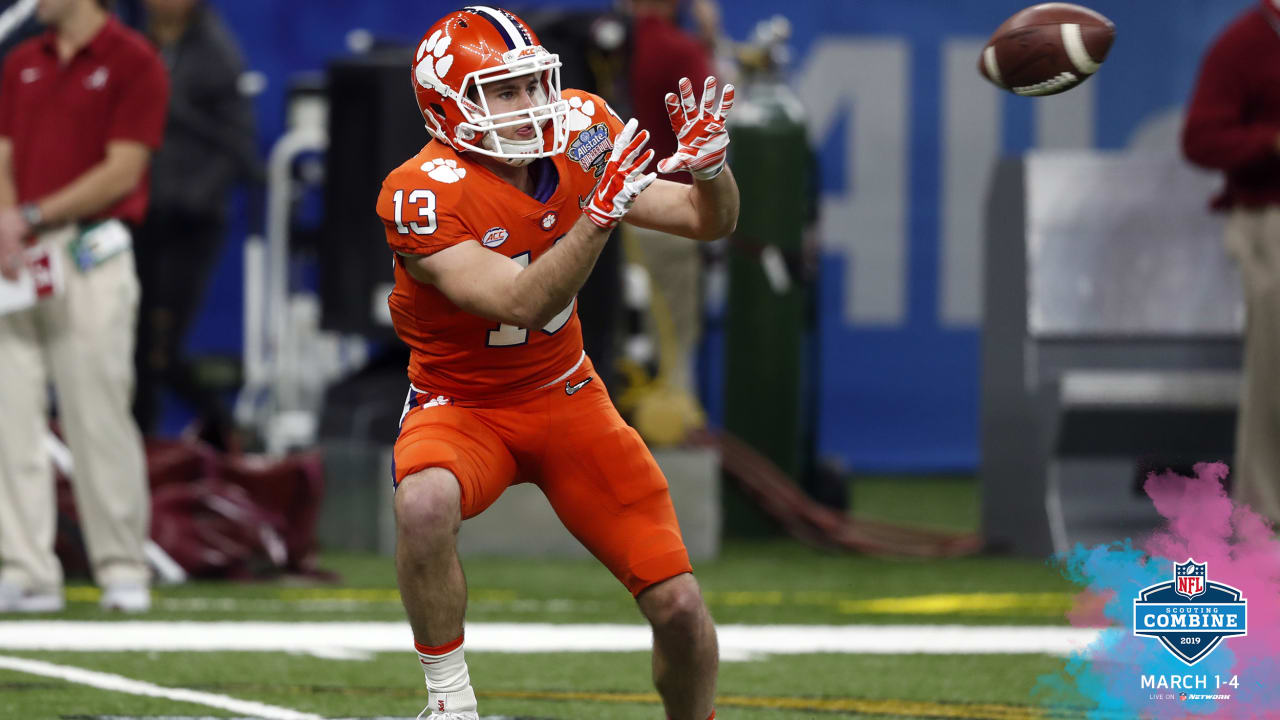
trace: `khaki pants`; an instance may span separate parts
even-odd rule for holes
[[[660,370],[669,387],[696,397],[694,378],[694,363],[701,332],[701,284],[702,266],[699,241],[683,237],[632,226],[630,232],[652,281],[651,292],[662,299],[655,303],[651,313],[655,325],[667,321],[660,314],[670,319],[670,332],[650,326],[646,329],[659,348],[662,360]]]
[[[43,300],[33,308],[0,316],[0,559],[0,579],[34,590],[57,590],[63,585],[62,570],[53,551],[55,528],[55,488],[46,446],[48,383],[53,381],[61,427],[75,462],[73,482],[80,520],[95,578],[100,585],[148,581],[143,546],[149,532],[150,506],[141,438],[130,411],[133,388],[133,348],[139,292],[132,251],[121,253],[83,273],[70,262],[67,247],[76,232],[68,228],[46,233],[39,240],[62,255],[65,292]]]
[[[1243,383],[1238,422],[1236,455],[1233,468],[1234,498],[1280,526],[1280,206],[1262,210],[1236,209],[1228,218],[1224,241],[1228,252],[1239,264],[1246,301],[1246,323],[1244,344]]]

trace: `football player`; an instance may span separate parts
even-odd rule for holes
[[[728,136],[723,122],[734,101],[732,85],[718,93],[715,78],[708,78],[698,100],[687,78],[666,99],[679,149],[657,165],[664,172],[691,172],[691,186],[654,179],[647,132],[621,120],[600,97],[559,86],[559,63],[521,19],[502,9],[472,5],[438,20],[424,35],[412,61],[412,86],[432,141],[385,179],[377,204],[394,257],[395,288],[388,300],[397,335],[411,347],[410,386],[394,451],[397,577],[428,687],[430,718],[477,720],[476,701],[462,651],[466,586],[455,543],[461,521],[485,510],[513,482],[535,482],[567,528],[628,588],[653,629],[653,679],[670,719],[703,720],[713,717],[718,655],[715,627],[693,576],[664,477],[638,434],[619,417],[584,351],[574,298],[618,221],[703,240],[723,237],[734,229],[738,213],[738,189],[725,163]]]

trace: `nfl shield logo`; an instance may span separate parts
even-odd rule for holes
[[[1175,592],[1191,600],[1205,592],[1206,563],[1195,563],[1190,557],[1184,564],[1175,564]]]
[[[1208,655],[1226,638],[1247,635],[1247,602],[1240,590],[1222,583],[1209,581],[1207,577],[1207,563],[1197,563],[1189,557],[1184,563],[1174,563],[1173,579],[1143,588],[1134,600],[1133,632],[1135,636],[1155,638],[1172,654],[1188,666],[1194,665]]]

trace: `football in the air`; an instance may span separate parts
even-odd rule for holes
[[[1018,12],[997,28],[985,46],[978,63],[979,72],[996,86],[1022,96],[1040,96],[1057,94],[1077,86],[1098,70],[1112,46],[1115,36],[1115,25],[1100,13],[1072,3],[1051,2],[1034,5]]]

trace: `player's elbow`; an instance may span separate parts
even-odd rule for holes
[[[536,309],[514,298],[489,314],[491,319],[509,325],[522,328],[535,327],[534,323],[537,317]]]
[[[521,324],[519,326],[525,328],[542,328],[552,322],[556,315],[564,309],[563,305],[557,307],[548,302],[545,307],[534,308],[522,314]]]
[[[522,328],[536,328],[546,324],[546,320],[543,319],[543,315],[531,310],[520,309],[514,311],[508,319],[503,321],[507,323]]]
[[[729,236],[736,230],[738,219],[737,207],[732,210],[720,213],[712,221],[700,224],[692,235],[693,239],[706,242],[714,241]]]
[[[729,236],[736,230],[738,222],[738,210],[735,206],[731,213],[727,214],[723,221],[721,226],[715,235],[712,239],[716,239]]]
[[[539,328],[545,325],[556,313],[542,306],[547,303],[538,303],[526,298],[516,296],[510,299],[497,319],[501,322],[523,328]]]
[[[547,324],[563,308],[564,302],[557,303],[553,291],[541,282],[535,281],[527,271],[521,270],[509,284],[498,284],[502,289],[491,318],[507,324],[522,328],[540,328]]]

